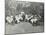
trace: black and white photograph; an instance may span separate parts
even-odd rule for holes
[[[44,31],[44,3],[42,2],[34,2],[26,1],[22,1],[10,0],[5,0],[5,33],[6,35],[9,34],[23,34],[36,33],[43,33]]]

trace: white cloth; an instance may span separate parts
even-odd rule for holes
[[[13,18],[8,16],[7,15],[6,19],[10,24],[13,20]]]
[[[24,15],[19,14],[19,19],[23,20],[22,16]]]
[[[15,21],[17,20],[17,22],[21,22],[18,20],[20,19],[18,15],[15,16],[16,20]]]
[[[35,24],[38,19],[31,19],[32,24],[34,22],[35,22]]]
[[[25,15],[25,19],[29,20],[28,15]]]
[[[34,16],[26,15],[25,18],[26,19],[28,20],[32,18]]]

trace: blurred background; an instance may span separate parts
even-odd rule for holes
[[[40,14],[43,18],[44,16],[44,3],[36,2],[28,2],[24,1],[20,2],[22,1],[10,0],[5,0],[5,15],[8,16],[6,15],[11,15],[16,16],[14,15],[18,14],[23,11],[26,13],[31,14]]]
[[[41,17],[41,22],[39,22],[40,25],[40,23],[44,25],[44,3],[40,2],[32,2],[22,1],[10,0],[5,0],[5,17],[9,15],[13,15],[14,17],[17,13],[18,14],[23,11],[24,12],[27,14],[33,14],[33,15],[37,14],[35,15],[39,14],[42,18]],[[27,22],[28,23],[24,22],[21,22],[21,23],[13,26],[8,24],[6,26],[6,34],[18,33],[22,33],[25,32],[23,33],[30,32],[43,32],[44,30],[44,26],[38,26],[34,27],[30,24]],[[21,24],[24,23],[26,24]]]

